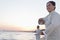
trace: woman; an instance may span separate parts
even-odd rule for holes
[[[43,25],[44,23],[46,27],[45,34],[45,40],[60,40],[60,15],[56,12],[55,11],[56,7],[56,3],[53,1],[49,1],[49,3],[48,1],[46,6],[47,8],[48,13],[49,11],[49,15],[48,15],[44,18],[39,19],[38,23],[40,24],[40,22],[42,22]],[[41,20],[42,20],[43,21],[41,21]]]

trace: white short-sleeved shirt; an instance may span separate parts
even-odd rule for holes
[[[40,29],[37,29],[36,31],[36,35],[40,35]]]

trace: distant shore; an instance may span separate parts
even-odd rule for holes
[[[0,32],[35,32],[33,31],[21,31],[9,30],[0,30]]]

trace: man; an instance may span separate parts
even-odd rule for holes
[[[35,36],[36,34],[36,40],[40,40],[40,31],[39,26],[37,26],[37,30],[34,32],[36,32]]]
[[[49,15],[48,15],[44,18],[40,18],[38,21],[39,25],[42,21],[42,24],[45,24],[46,27],[45,32],[46,39],[44,40],[60,40],[60,16],[56,11],[55,13],[56,3],[53,1],[49,1],[49,3],[48,1],[46,6],[47,8],[48,13],[49,11]]]

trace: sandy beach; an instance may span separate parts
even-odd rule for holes
[[[44,35],[41,35],[40,39],[43,40],[44,40]]]
[[[40,39],[40,40],[44,40],[44,37]]]

